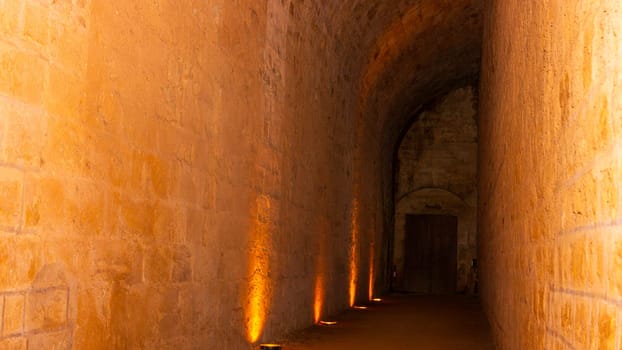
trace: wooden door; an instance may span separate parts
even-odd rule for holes
[[[404,267],[403,284],[405,291],[429,294],[452,294],[456,291],[457,220],[456,216],[440,215],[407,215],[405,227]]]

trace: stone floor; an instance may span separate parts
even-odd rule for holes
[[[334,349],[397,349],[442,350],[494,350],[487,322],[476,298],[464,296],[434,296],[392,295],[385,298],[380,302],[369,305],[366,310],[352,309],[334,318],[339,324],[332,326],[315,326],[292,336],[289,340],[284,342],[284,349],[298,350],[317,349],[327,350]]]

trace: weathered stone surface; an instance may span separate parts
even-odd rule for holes
[[[459,0],[229,1],[0,0],[0,294],[43,294],[33,305],[24,335],[0,339],[1,348],[39,347],[192,349],[206,347],[242,349],[313,323],[316,308],[322,316],[341,310],[354,301],[363,301],[386,287],[392,209],[391,165],[398,137],[421,106],[461,86],[475,83],[483,61],[479,183],[480,223],[484,297],[500,346],[513,349],[593,348],[619,346],[620,254],[620,129],[620,5],[616,0],[535,2]],[[48,265],[59,265],[67,274],[66,316],[60,313],[62,295],[48,295],[37,283],[37,274]],[[482,62],[480,58],[482,8],[487,12]],[[460,192],[470,187],[462,183],[451,191]]]
[[[4,230],[15,231],[21,226],[21,210],[23,199],[23,182],[24,176],[22,171],[11,168],[0,167],[0,197],[2,200],[0,203],[0,228]]]
[[[620,257],[619,244],[621,215],[619,181],[621,173],[622,143],[618,128],[622,106],[619,98],[622,73],[619,33],[622,29],[622,6],[618,1],[551,1],[547,5],[514,1],[491,1],[486,11],[481,85],[479,215],[483,298],[499,347],[505,349],[614,349],[620,346]]]
[[[24,325],[25,295],[20,293],[21,294],[12,294],[4,295],[3,322],[2,337],[20,335],[24,333]]]
[[[3,236],[0,240],[0,276],[3,276],[0,280],[0,291],[8,291],[26,289],[33,281],[38,271],[42,266],[41,245],[41,241],[40,237],[25,234],[23,235]]]
[[[26,338],[22,337],[9,337],[11,338],[0,339],[0,348],[8,350],[27,350],[28,348],[28,342]]]
[[[63,350],[68,350],[73,349],[71,338],[71,330],[61,330],[61,331],[41,333],[36,333],[28,337],[28,348],[40,349]]]
[[[63,288],[52,288],[50,289],[36,290],[27,294],[27,304],[25,315],[25,328],[27,332],[36,331],[55,330],[62,327],[67,323],[68,297],[68,290]]]
[[[357,76],[379,31],[400,17],[393,7],[382,5],[371,32],[348,16],[332,19],[333,9],[361,16],[375,6],[318,2],[229,1],[185,2],[36,1],[0,1],[0,167],[0,229],[0,293],[22,293],[25,298],[23,333],[31,348],[195,348],[207,345],[231,349],[244,348],[251,342],[271,339],[292,329],[312,324],[315,294],[323,294],[322,314],[332,313],[347,306],[350,280],[359,273],[356,298],[367,299],[371,249],[379,220],[366,220],[376,205],[368,204],[357,213],[363,220],[352,225],[353,168]],[[360,228],[358,271],[348,271],[352,227]],[[37,274],[55,264],[72,277],[58,283],[42,282]],[[243,310],[241,305],[260,305],[249,298],[251,285],[264,292],[263,310]],[[359,26],[351,41],[335,38],[334,26],[353,26]],[[326,291],[316,291],[312,282],[317,274],[325,275]],[[320,241],[332,240],[320,253]]]

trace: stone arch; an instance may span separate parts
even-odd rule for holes
[[[399,200],[396,199],[394,252],[393,261],[397,279],[399,279],[403,272],[405,229],[406,215],[412,214],[417,215],[451,215],[458,217],[458,250],[457,262],[458,276],[457,287],[458,291],[465,290],[467,281],[468,264],[476,255],[476,223],[475,208],[456,194],[446,189],[434,187],[424,187],[409,192]]]

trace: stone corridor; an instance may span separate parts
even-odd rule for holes
[[[622,345],[622,21],[622,2],[615,0],[0,0],[0,350],[79,349],[254,349],[341,313],[390,292],[465,295],[404,300],[403,314],[424,327],[403,342],[444,340],[442,314],[430,309],[446,310],[477,293],[484,314],[473,314],[478,324],[489,323],[491,342],[500,350],[620,349]],[[475,312],[468,303],[463,313],[445,320],[460,323],[458,337],[480,339],[481,329],[465,321]],[[376,320],[361,320],[359,331],[393,316],[389,302]],[[352,340],[342,326],[334,339]]]

